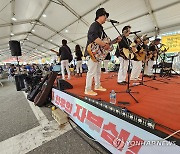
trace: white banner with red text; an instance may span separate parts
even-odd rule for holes
[[[176,145],[173,141],[171,142],[164,140],[161,138],[140,128],[125,121],[100,109],[66,93],[53,88],[52,91],[52,103],[59,108],[67,113],[72,120],[80,127],[102,145],[112,153],[114,154],[118,153],[127,154],[157,154],[161,153],[165,154],[174,153],[180,153],[180,147]]]

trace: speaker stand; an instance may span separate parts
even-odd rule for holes
[[[19,62],[18,56],[16,56],[18,66],[19,72],[18,70],[18,74],[22,74],[21,73]]]

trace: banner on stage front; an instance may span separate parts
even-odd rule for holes
[[[164,44],[169,48],[168,51],[169,52],[180,52],[180,34],[176,34],[178,35],[163,36],[162,37],[162,44]]]
[[[164,153],[162,154],[177,153],[180,149],[180,147],[175,144],[175,142],[166,141],[159,137],[147,131],[125,121],[115,116],[96,107],[83,101],[64,92],[53,88],[52,91],[52,103],[59,108],[67,113],[72,120],[80,127],[91,136],[92,136],[94,141],[98,142],[111,152],[111,153],[116,154],[122,153],[123,154],[151,154],[151,153],[155,154]]]

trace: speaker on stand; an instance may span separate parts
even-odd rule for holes
[[[20,68],[19,63],[18,56],[22,56],[20,42],[15,40],[10,40],[9,42],[9,46],[11,51],[11,55],[14,56],[16,56],[19,70],[20,73]]]
[[[15,76],[16,87],[17,91],[23,90],[21,89],[25,88],[24,80],[24,76],[25,75],[21,74],[19,62],[18,56],[22,56],[20,42],[15,40],[10,40],[9,42],[9,46],[11,51],[11,55],[14,56],[16,56],[17,60],[18,68],[19,69],[18,74],[15,75]]]

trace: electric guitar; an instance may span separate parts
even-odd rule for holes
[[[57,54],[58,55],[60,53],[52,49],[49,50]]]
[[[52,49],[49,50],[55,53],[57,53],[55,54],[59,57],[57,59],[60,63],[60,57],[57,55],[60,53]]]
[[[114,48],[112,44],[116,43],[117,42],[117,38],[111,41],[109,37],[105,37],[103,40],[103,42],[108,43],[110,45],[110,49],[108,50],[106,50],[101,46],[94,42],[90,43],[87,48],[87,50],[91,58],[94,62],[98,62],[104,60],[110,51],[111,52]]]

